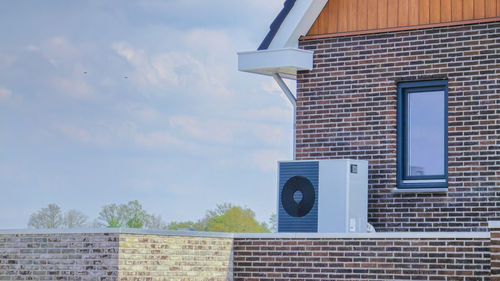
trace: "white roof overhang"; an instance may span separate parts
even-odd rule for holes
[[[269,50],[242,52],[238,53],[238,67],[239,71],[271,76],[276,73],[280,74],[283,78],[296,79],[297,71],[302,70],[312,70],[313,66],[313,52],[294,48],[286,48],[288,49]]]
[[[263,50],[238,53],[238,66],[240,71],[266,75],[271,75],[277,73],[285,78],[296,79],[297,71],[304,70],[312,70],[313,66],[313,52],[304,50],[298,49],[298,44],[300,36],[307,34],[314,22],[321,12],[328,0],[296,0],[295,4],[286,16],[276,33],[269,44],[267,50]]]

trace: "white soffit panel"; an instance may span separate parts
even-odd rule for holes
[[[238,67],[239,71],[247,72],[265,75],[273,75],[275,72],[280,74],[285,78],[296,79],[297,71],[304,70],[313,70],[313,52],[294,48],[287,48],[289,49],[269,50],[242,52],[238,53]]]

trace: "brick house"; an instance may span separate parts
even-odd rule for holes
[[[295,106],[294,156],[297,160],[350,158],[369,160],[369,221],[378,232],[479,232],[488,230],[488,221],[500,220],[500,0],[286,0],[283,9],[273,23],[268,34],[257,51],[239,53],[239,70],[273,76]],[[293,96],[281,78],[295,79],[297,84],[297,93]]]
[[[347,158],[369,160],[369,220],[378,233],[306,233],[232,234],[167,231],[163,232],[128,229],[68,230],[0,230],[0,280],[201,280],[276,280],[431,280],[500,281],[500,0],[286,0],[284,6],[258,50],[239,53],[239,70],[272,76],[295,107],[294,157],[298,160]],[[282,78],[296,79],[298,93],[292,95]]]

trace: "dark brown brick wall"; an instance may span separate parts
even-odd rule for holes
[[[314,70],[299,73],[297,81],[298,94],[296,151],[298,160],[348,158],[369,160],[369,221],[379,231],[387,232],[400,231],[487,231],[487,221],[500,215],[500,23],[491,23],[400,32],[300,41],[300,48],[314,51]],[[397,194],[391,193],[396,187],[396,131],[397,82],[429,80],[447,78],[449,82],[449,191],[444,194]]]
[[[110,233],[53,233],[47,234],[26,231],[22,234],[0,232],[0,280],[77,280],[86,281],[129,280],[140,281],[163,280],[293,280],[297,281],[348,280],[421,280],[500,281],[500,229],[498,224],[492,224],[491,233],[385,233],[359,234],[242,234],[227,235],[211,234],[198,234],[183,236],[173,232],[151,234],[140,230],[121,230],[109,229]]]
[[[491,229],[491,281],[500,281],[500,226],[496,226],[496,227]]]
[[[489,239],[471,238],[467,239],[439,238],[422,238],[350,239],[335,239],[331,238],[313,239],[234,239],[234,280],[254,281],[259,280],[301,280],[305,281],[332,280],[457,280],[482,281],[490,280],[490,264]]]

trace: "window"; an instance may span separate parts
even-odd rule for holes
[[[398,83],[398,97],[397,158],[397,186],[402,189],[415,188],[440,188],[447,187],[448,150],[447,146],[448,132],[447,128],[448,110],[448,86],[446,80],[434,81],[408,82]]]

